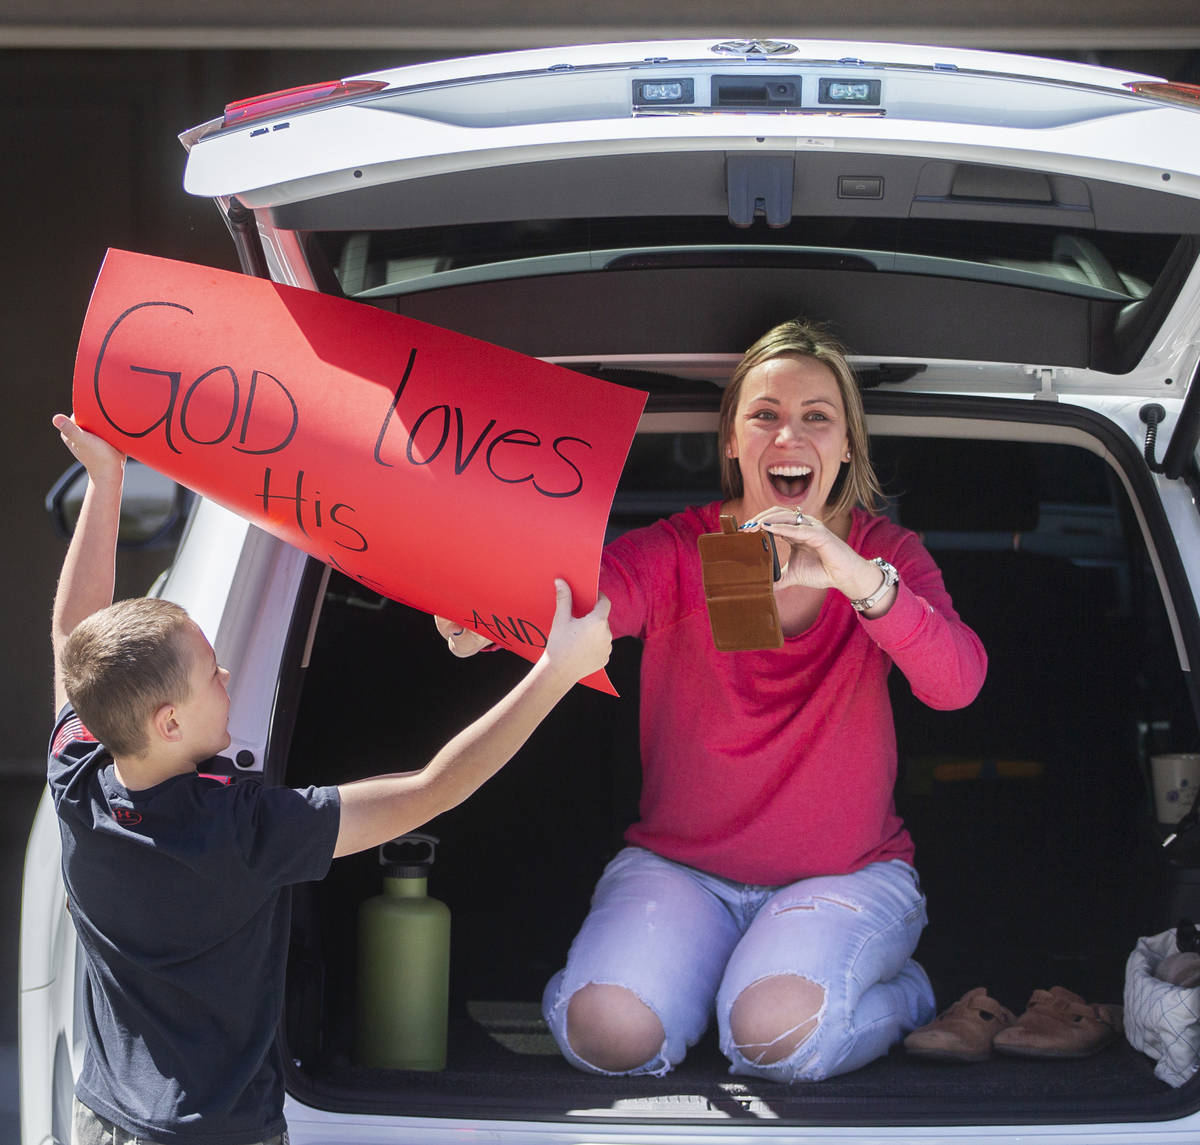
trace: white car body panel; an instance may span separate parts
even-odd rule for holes
[[[66,897],[60,869],[61,853],[57,818],[48,792],[42,793],[27,846],[27,860],[22,889],[19,954],[18,1013],[20,1037],[19,1091],[21,1114],[22,1145],[41,1145],[51,1140],[54,1099],[54,1074],[49,1065],[59,1059],[61,1038],[72,1074],[77,1074],[82,1062],[82,1047],[75,1036],[79,1033],[70,1017],[75,1013],[77,943],[74,928],[65,906]]]
[[[1182,1119],[1164,1127],[1161,1123],[1088,1125],[1083,1129],[1039,1125],[965,1129],[937,1126],[908,1129],[873,1127],[869,1130],[807,1127],[801,1133],[792,1127],[773,1125],[769,1110],[749,1108],[746,1118],[762,1117],[749,1129],[706,1126],[704,1130],[691,1130],[673,1125],[642,1127],[630,1134],[602,1119],[565,1130],[545,1123],[481,1121],[455,1127],[447,1126],[444,1119],[339,1117],[332,1119],[289,1100],[286,1109],[290,1145],[474,1145],[504,1145],[625,1145],[634,1140],[640,1145],[776,1145],[802,1140],[807,1145],[844,1145],[851,1141],[868,1145],[981,1145],[1027,1145],[1043,1141],[1061,1145],[1145,1145],[1149,1140],[1162,1145],[1192,1145],[1200,1128],[1200,1118]],[[637,1109],[615,1110],[616,1117],[638,1116]]]
[[[180,546],[179,555],[162,584],[160,595],[184,605],[213,644],[218,660],[240,683],[232,692],[229,728],[232,739],[228,754],[243,772],[260,774],[275,695],[275,686],[297,588],[307,560],[305,554],[210,501],[202,500],[189,526],[189,542]]]
[[[736,59],[771,59],[779,63],[815,61],[835,62],[851,59],[890,65],[951,65],[959,69],[1094,85],[1100,82],[1094,67],[1063,60],[1022,57],[1005,53],[938,46],[828,39],[806,40],[785,39],[798,50],[766,57],[749,53],[724,56],[713,51],[716,44],[735,41],[737,37],[715,35],[706,39],[645,41],[555,47],[434,61],[396,69],[383,69],[362,75],[390,80],[398,76],[408,85],[430,84],[547,69],[568,65],[578,67],[611,64],[640,64],[649,59],[670,61]],[[1147,77],[1141,73],[1105,69],[1112,86]]]
[[[1165,174],[1182,195],[1195,196],[1200,188],[1200,155],[1176,143],[1195,127],[1191,111],[1147,105],[1130,97],[1122,115],[1047,128],[1030,129],[988,125],[986,144],[981,144],[979,125],[822,116],[784,119],[795,131],[785,134],[779,115],[746,114],[680,117],[664,123],[661,117],[483,129],[463,128],[413,117],[350,106],[331,109],[320,117],[296,116],[286,131],[252,139],[248,129],[214,139],[193,150],[184,186],[190,193],[215,197],[235,195],[249,208],[258,209],[382,183],[478,167],[609,154],[631,154],[743,147],[751,140],[765,151],[842,149],[947,159],[969,159],[1011,166],[1034,163],[1061,174],[1120,177],[1128,184],[1161,190]],[[1124,158],[1116,163],[1110,156],[1115,147]]]
[[[559,49],[460,60],[364,74],[353,78],[378,80],[405,94],[463,82],[462,108],[487,107],[486,84],[506,81],[532,89],[541,77],[562,89],[564,77],[551,72],[578,69],[588,87],[579,102],[605,106],[611,118],[572,117],[568,121],[473,127],[355,104],[325,108],[319,115],[285,115],[226,132],[192,148],[184,184],[190,193],[215,197],[237,194],[247,207],[258,208],[402,177],[459,169],[481,163],[506,163],[607,153],[732,147],[756,139],[765,150],[845,147],[951,158],[988,151],[993,162],[1015,164],[1036,156],[1063,173],[1113,172],[1116,153],[1133,181],[1160,188],[1164,172],[1177,179],[1200,175],[1200,153],[1176,144],[1195,125],[1190,113],[1133,95],[1122,85],[1158,79],[1148,75],[988,53],[911,46],[798,40],[796,53],[760,58],[714,55],[711,40]],[[882,79],[887,117],[845,115],[806,98],[797,114],[712,113],[632,115],[629,76],[646,73],[777,72]],[[1196,193],[1195,182],[1181,186],[1181,193]]]

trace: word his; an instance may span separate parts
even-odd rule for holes
[[[339,501],[327,506],[323,505],[320,490],[315,490],[309,495],[305,494],[305,470],[298,470],[293,490],[286,492],[272,491],[272,469],[268,466],[264,472],[262,488],[255,496],[260,499],[263,513],[270,518],[272,502],[287,502],[292,506],[296,525],[304,536],[312,538],[311,529],[320,531],[328,527],[342,530],[345,535],[353,537],[357,543],[349,543],[334,536],[329,538],[337,546],[350,552],[365,553],[369,546],[365,535],[344,518],[357,512],[349,503]]]

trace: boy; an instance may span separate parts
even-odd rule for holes
[[[53,617],[57,721],[48,760],[48,781],[59,819],[69,906],[86,957],[88,988],[84,1017],[89,1038],[74,1103],[73,1144],[286,1145],[282,1071],[275,1035],[280,1016],[289,929],[286,885],[323,878],[332,858],[380,845],[459,803],[505,764],[574,682],[606,664],[611,645],[604,597],[587,617],[572,618],[569,588],[558,580],[555,618],[543,656],[508,696],[451,741],[420,771],[377,776],[348,784],[299,790],[242,782],[227,786],[198,776],[197,764],[229,746],[227,675],[198,626],[171,602],[146,598],[112,603],[124,455],[61,413],[52,422],[89,474],[89,485],[58,584]]]

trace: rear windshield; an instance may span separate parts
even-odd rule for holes
[[[1111,300],[1144,299],[1161,273],[1179,236],[1166,234],[1134,234],[988,221],[825,217],[796,217],[786,227],[770,228],[760,222],[745,230],[716,217],[639,217],[537,220],[403,230],[316,232],[312,237],[344,295],[357,298],[384,297],[459,282],[545,274],[660,266],[789,265],[869,270],[993,281]]]

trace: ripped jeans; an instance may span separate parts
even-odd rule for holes
[[[626,847],[608,864],[596,887],[588,915],[569,952],[567,966],[550,980],[543,997],[543,1014],[565,1058],[581,1070],[604,1073],[576,1055],[567,1038],[567,1006],[574,992],[592,982],[626,987],[659,1018],[666,1035],[658,1055],[626,1074],[663,1075],[679,1063],[707,1029],[715,1007],[721,1051],[731,1060],[730,1072],[783,1082],[814,1081],[854,1070],[884,1055],[894,1043],[935,1016],[934,995],[924,970],[911,958],[926,921],[925,903],[914,868],[899,860],[876,863],[849,875],[812,877],[780,888],[738,884],[671,861],[639,847]],[[757,1063],[733,1042],[729,1017],[739,993],[763,979],[788,974],[801,976],[823,989],[824,1001],[815,1026],[790,1055],[770,1064]]]

